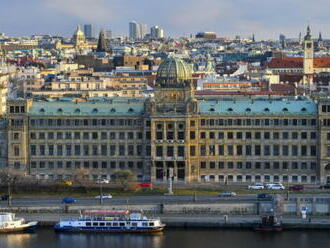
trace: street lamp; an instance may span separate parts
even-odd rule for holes
[[[99,198],[99,202],[101,206],[103,203],[103,189],[102,180],[100,179],[98,179],[99,187],[99,194],[100,192]]]

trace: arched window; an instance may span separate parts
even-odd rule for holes
[[[302,112],[306,112],[306,108],[303,107],[301,110]]]
[[[112,108],[110,111],[110,112],[115,113],[116,111],[116,109]]]
[[[95,108],[91,111],[94,113],[98,113],[98,109]]]
[[[128,112],[134,112],[134,109],[130,108],[129,107]]]
[[[283,108],[282,110],[283,112],[287,112],[289,110],[287,108]]]
[[[60,107],[57,111],[57,112],[62,113],[63,111],[62,107],[61,109]]]
[[[234,110],[232,108],[228,108],[227,111],[232,112]]]
[[[75,113],[80,113],[80,109],[76,108],[78,109],[75,109]]]
[[[210,112],[214,112],[216,110],[214,108],[210,108],[209,110]]]
[[[264,110],[265,112],[269,112],[270,111],[269,108],[265,108]]]
[[[251,110],[252,109],[248,108],[244,111],[249,112],[251,112]]]
[[[45,111],[44,107],[43,109],[42,107],[39,111],[40,113],[44,113]]]

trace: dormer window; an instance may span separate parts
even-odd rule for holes
[[[251,110],[252,109],[248,108],[244,111],[249,112],[251,112]]]
[[[269,112],[270,111],[269,108],[265,108],[264,110],[265,112]]]
[[[110,111],[110,112],[115,113],[116,111],[116,109],[112,108]]]
[[[76,108],[78,109],[75,109],[75,113],[80,113],[80,109]]]
[[[57,112],[62,113],[63,111],[60,107],[57,111]]]
[[[306,108],[303,107],[301,110],[302,112],[306,112],[307,111]]]
[[[134,109],[130,108],[129,107],[128,112],[134,112]]]
[[[94,113],[98,113],[98,109],[95,108],[91,111]]]
[[[289,110],[287,108],[283,108],[282,110],[283,112],[287,112]]]
[[[227,111],[232,112],[234,110],[232,108],[228,108]]]
[[[216,110],[214,108],[210,108],[209,110],[210,112],[214,112]]]
[[[42,107],[39,111],[40,113],[44,113],[45,111],[44,107],[43,109]]]

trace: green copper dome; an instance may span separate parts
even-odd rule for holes
[[[191,79],[192,75],[191,69],[189,65],[188,65],[182,60],[178,58],[170,57],[168,57],[165,61],[161,63],[158,69],[157,73],[157,77],[156,79],[157,83],[163,86],[173,86],[176,84],[178,86],[182,84],[186,81]]]

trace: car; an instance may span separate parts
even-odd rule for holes
[[[293,185],[289,187],[289,190],[292,191],[300,191],[304,190],[304,186],[302,185]]]
[[[2,201],[6,201],[10,199],[8,198],[11,197],[7,194],[3,194],[5,195],[1,195],[1,199]]]
[[[274,190],[283,190],[286,188],[280,183],[270,183],[272,184],[267,184],[266,187],[267,189]]]
[[[227,192],[223,192],[219,193],[219,195],[217,196],[222,197],[230,197],[238,195],[234,192],[229,191]]]
[[[110,181],[106,179],[102,179],[102,180],[97,181],[97,183],[104,184],[109,184],[110,182]]]
[[[111,199],[112,197],[112,195],[108,194],[103,194],[101,195],[95,196],[96,199]]]
[[[264,189],[264,188],[263,184],[261,184],[257,183],[257,184],[250,185],[249,184],[248,189],[256,189],[254,190]]]
[[[265,193],[260,193],[262,194],[257,194],[257,199],[272,199],[273,198],[272,195]]]
[[[66,186],[70,186],[74,183],[73,182],[69,180],[66,180],[58,182],[58,185]]]
[[[322,185],[318,188],[320,189],[330,189],[330,184],[328,183],[324,185]]]
[[[65,197],[62,199],[62,203],[67,204],[72,204],[78,202],[73,198],[69,197]]]
[[[152,188],[154,185],[150,182],[145,182],[137,185],[140,187],[145,188]]]

